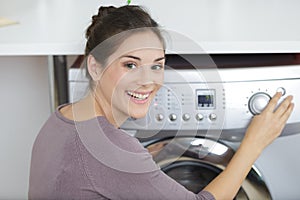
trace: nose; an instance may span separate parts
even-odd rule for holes
[[[137,84],[140,85],[147,85],[155,83],[155,78],[158,79],[155,77],[155,73],[153,73],[153,71],[149,68],[151,67],[145,66],[138,68],[137,77]]]
[[[134,82],[136,85],[141,86],[148,86],[154,84],[160,85],[163,84],[164,76],[164,70],[155,70],[151,68],[151,66],[146,65],[138,67],[134,70],[133,70],[126,74],[126,79],[131,82]]]

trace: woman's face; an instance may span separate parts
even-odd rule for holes
[[[151,31],[136,33],[125,40],[120,46],[117,51],[108,58],[108,65],[104,70],[96,88],[96,91],[101,99],[101,101],[105,100],[106,104],[104,104],[109,106],[114,119],[126,118],[130,117],[137,118],[141,118],[145,116],[152,101],[156,93],[162,85],[164,68],[165,56],[162,43],[156,35]]]

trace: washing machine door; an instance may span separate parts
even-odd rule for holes
[[[158,164],[165,173],[169,176],[192,192],[197,193],[199,192],[220,173],[227,165],[234,154],[234,150],[230,147],[214,140],[203,138],[181,137],[177,137],[175,138],[163,139],[151,142],[146,145],[146,147],[153,156],[154,161]],[[267,187],[256,168],[253,166],[247,177],[235,198],[239,200],[244,199],[254,200],[261,199],[271,199],[271,196]]]

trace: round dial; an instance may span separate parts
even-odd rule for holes
[[[271,98],[267,93],[260,92],[255,94],[250,98],[249,103],[248,102],[250,112],[254,115],[260,114],[262,112],[269,102]]]

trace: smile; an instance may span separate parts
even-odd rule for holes
[[[141,101],[146,99],[150,96],[151,92],[143,93],[134,92],[130,91],[127,91],[127,94],[131,97],[136,98],[134,99],[139,100]]]

